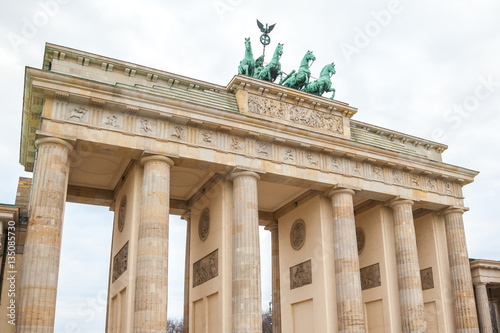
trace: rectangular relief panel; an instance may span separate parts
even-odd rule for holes
[[[199,260],[193,264],[193,288],[201,284],[218,276],[218,248],[216,250]]]
[[[311,259],[301,263],[294,266],[290,267],[290,289],[298,288],[308,284],[312,284],[312,280]]]
[[[373,333],[384,333],[385,331],[383,304],[382,300],[378,300],[370,302],[365,304],[366,314],[366,323],[368,330],[368,332]],[[432,332],[431,330],[427,332]]]
[[[379,263],[376,263],[376,264],[365,267],[360,269],[361,286],[362,290],[364,290],[381,286],[380,268]]]
[[[293,328],[293,333],[315,333],[314,324],[314,315],[313,300],[309,299],[304,301],[292,304]]]
[[[430,267],[420,271],[421,281],[423,291],[424,290],[430,289],[434,288],[433,274],[432,267]]]
[[[119,278],[127,269],[128,257],[128,241],[120,250],[115,256],[113,260],[113,269],[112,282],[113,282]]]

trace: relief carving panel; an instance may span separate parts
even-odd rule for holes
[[[303,246],[305,242],[306,234],[306,227],[305,222],[301,219],[297,219],[293,224],[291,228],[290,235],[290,241],[292,248],[296,250],[300,250]]]
[[[421,281],[422,286],[422,290],[425,290],[434,288],[433,276],[432,267],[430,267],[420,271]]]
[[[88,123],[89,113],[89,108],[85,106],[71,105],[68,109],[66,115],[66,120],[71,121],[73,121],[83,123]]]
[[[218,248],[216,250],[199,260],[193,264],[193,273],[194,277],[193,282],[193,288],[210,280],[218,276]]]
[[[358,254],[361,254],[364,249],[366,240],[364,231],[363,229],[358,227],[357,229],[356,227],[356,234],[357,244]]]
[[[376,264],[365,267],[360,269],[361,287],[362,290],[370,289],[376,287],[381,286],[381,282],[380,271],[379,263],[376,263]]]
[[[118,221],[118,228],[119,232],[122,232],[124,227],[126,215],[127,201],[127,197],[125,196],[123,196],[121,200],[119,208]]]
[[[316,111],[299,106],[265,98],[259,97],[249,94],[248,97],[248,110],[252,113],[283,120],[292,123],[316,128],[338,134],[343,134],[343,121],[342,117],[323,112]]]
[[[311,259],[301,263],[294,266],[290,267],[290,289],[295,289],[301,287],[305,285],[312,284],[312,278]]]
[[[113,282],[119,278],[127,269],[128,257],[128,241],[120,250],[115,256],[113,259],[113,267],[112,282]]]
[[[104,111],[103,114],[102,123],[104,127],[119,129],[123,129],[123,114],[121,113],[108,111]]]
[[[136,123],[136,128],[138,133],[146,135],[153,135],[153,137],[156,133],[156,129],[155,122],[150,119],[142,117],[138,117]]]
[[[203,242],[207,239],[210,227],[210,213],[209,208],[205,208],[202,212],[200,216],[198,227],[198,231],[199,237]]]

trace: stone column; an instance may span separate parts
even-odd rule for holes
[[[56,301],[62,234],[64,211],[67,191],[70,162],[69,154],[74,149],[71,144],[63,140],[55,138],[45,138],[35,141],[38,151],[37,160],[34,172],[34,180],[31,197],[29,220],[24,248],[20,285],[20,303],[18,307],[18,316],[16,328],[16,332],[53,332],[54,326]]]
[[[398,199],[388,203],[393,211],[395,245],[398,281],[400,312],[402,328],[402,332],[426,332],[426,325],[422,288],[421,282],[416,239],[412,209],[413,201],[409,200]]]
[[[476,293],[475,292],[476,298],[477,308],[480,332],[492,332],[493,328],[492,327],[492,323],[489,305],[488,295],[487,292],[486,283],[479,283],[474,286]]]
[[[273,222],[268,224],[265,229],[271,232],[272,260],[272,323],[273,333],[281,333],[281,312],[280,289],[280,274],[279,251],[279,239],[278,226],[277,222]]]
[[[472,280],[466,243],[465,232],[463,222],[463,209],[454,208],[448,209],[443,212],[445,224],[449,263],[450,267],[451,284],[454,306],[456,330],[457,333],[479,332],[478,325]]]
[[[141,163],[144,167],[141,208],[138,241],[136,277],[134,320],[134,332],[165,332],[167,325],[167,300],[168,244],[169,201],[170,187],[170,168],[175,163],[167,157],[155,155],[142,158]]]
[[[233,214],[232,247],[232,307],[233,333],[257,333],[262,331],[261,289],[260,268],[259,223],[258,215],[257,182],[260,178],[256,173],[243,171],[232,173],[229,178],[233,181],[233,203],[234,207]]]
[[[183,333],[189,333],[189,311],[190,303],[189,299],[190,283],[190,242],[191,236],[190,238],[191,230],[191,213],[187,211],[182,217],[182,219],[186,220],[187,224],[186,238],[185,261],[185,273],[184,296],[184,304],[183,327]]]
[[[333,226],[334,258],[336,289],[338,324],[338,333],[348,332],[352,333],[365,332],[363,305],[359,267],[359,261],[355,225],[353,202],[354,191],[349,189],[332,190],[329,194],[332,202],[333,210]]]

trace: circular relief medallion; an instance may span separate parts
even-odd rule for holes
[[[356,236],[357,242],[358,254],[361,254],[362,250],[363,251],[365,244],[365,234],[362,228],[356,228]]]
[[[210,224],[210,212],[208,208],[205,208],[202,212],[200,216],[198,227],[199,238],[203,241],[205,241],[208,236]]]
[[[292,248],[296,250],[300,250],[303,246],[305,242],[306,232],[306,227],[305,222],[301,219],[297,219],[293,224],[290,233],[290,240]]]
[[[123,229],[125,221],[126,214],[127,198],[126,196],[123,196],[120,203],[118,219],[118,229],[121,233]]]

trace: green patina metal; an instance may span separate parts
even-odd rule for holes
[[[321,95],[326,92],[333,92],[331,99],[333,99],[335,95],[335,89],[331,87],[332,83],[331,80],[331,76],[336,73],[334,62],[325,66],[320,73],[320,78],[306,85],[303,90],[305,92],[317,95]]]
[[[257,24],[262,33],[263,33],[260,37],[260,41],[263,46],[263,54],[265,54],[265,47],[270,44],[271,40],[269,36],[269,34],[274,28],[276,24],[274,24],[270,26],[269,27],[267,23],[265,27],[264,26],[257,18]]]
[[[238,68],[238,72],[239,74],[243,74],[249,76],[254,76],[255,61],[253,55],[250,39],[251,38],[245,38],[245,55],[244,59],[240,62],[240,64]]]
[[[254,77],[258,78],[261,72],[264,68],[263,64],[264,62],[264,54],[263,54],[255,60],[255,66],[254,73],[253,77]]]
[[[285,86],[297,89],[302,89],[305,85],[309,83],[310,75],[311,77],[311,72],[309,68],[316,59],[312,52],[313,51],[307,51],[301,62],[300,66],[297,72],[294,71],[283,80],[282,84]]]
[[[263,68],[258,77],[259,79],[271,82],[274,82],[278,76],[278,75],[282,75],[281,67],[281,63],[279,61],[283,53],[283,44],[279,43],[275,50],[273,57],[270,63]]]
[[[270,63],[264,67],[265,47],[270,44],[270,39],[269,34],[274,28],[276,24],[270,25],[266,24],[265,26],[257,19],[257,24],[262,33],[260,41],[264,47],[262,55],[254,60],[250,38],[245,38],[245,56],[238,66],[238,73],[270,82],[274,82],[279,75],[280,77],[279,84],[309,93],[321,96],[326,92],[333,92],[331,99],[335,97],[335,90],[332,86],[331,77],[336,72],[334,63],[326,65],[322,70],[320,74],[320,78],[310,83],[311,73],[310,68],[316,59],[311,50],[307,51],[301,62],[298,71],[294,70],[284,78],[281,69],[280,59],[283,53],[283,44],[278,43]]]

